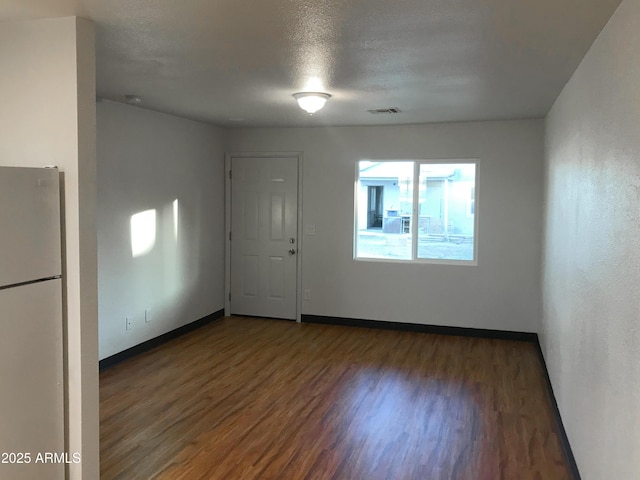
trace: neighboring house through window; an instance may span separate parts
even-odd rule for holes
[[[380,161],[362,160],[357,164],[355,232],[355,259],[376,259],[423,262],[428,263],[453,263],[476,264],[476,236],[477,224],[476,205],[478,164],[477,160],[433,161]]]

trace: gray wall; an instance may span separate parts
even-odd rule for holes
[[[540,325],[540,275],[542,194],[543,121],[488,122],[387,127],[235,129],[227,133],[227,150],[237,152],[260,151],[303,151],[303,224],[316,224],[316,235],[302,237],[301,252],[303,289],[311,289],[311,300],[303,302],[302,313],[308,314],[441,325],[537,332]],[[356,162],[361,159],[440,159],[446,158],[479,158],[479,266],[425,265],[353,261],[354,181]]]
[[[224,308],[224,153],[221,130],[205,124],[110,101],[104,100],[97,103],[98,157],[98,262],[100,359],[104,358],[203,317]],[[132,257],[130,220],[133,214],[156,209],[156,239],[151,251],[136,258]],[[173,201],[178,199],[178,235],[175,239]],[[128,316],[133,317],[133,328],[126,331],[124,319]],[[144,312],[151,308],[151,323],[145,323]]]
[[[546,121],[546,225],[543,284],[543,349],[560,410],[583,479],[636,479],[640,474],[640,297],[637,292],[640,282],[640,56],[640,1],[625,0],[592,47],[556,102]]]

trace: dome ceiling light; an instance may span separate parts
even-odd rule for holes
[[[293,96],[297,101],[299,106],[310,114],[312,114],[316,112],[322,108],[326,102],[331,96],[330,94],[317,92],[300,92],[298,93],[294,93]]]

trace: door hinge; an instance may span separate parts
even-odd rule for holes
[[[228,298],[230,302],[231,300],[231,294],[229,291]]]
[[[230,230],[229,235],[229,241],[233,240],[232,239],[232,233]]]
[[[229,179],[232,179],[232,172],[233,171],[229,170]]]

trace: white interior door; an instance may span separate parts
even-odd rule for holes
[[[297,239],[298,167],[297,158],[245,158],[233,157],[231,161],[231,219],[230,312],[234,314],[289,319],[296,319],[296,304],[298,243]]]

